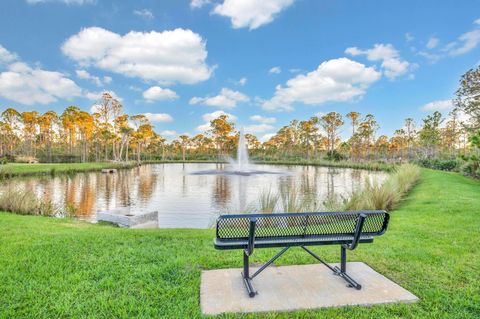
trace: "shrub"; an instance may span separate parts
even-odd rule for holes
[[[324,159],[324,160],[337,162],[342,161],[348,159],[344,155],[335,150],[331,151],[328,151],[325,156]]]
[[[424,167],[437,170],[450,171],[456,170],[460,166],[460,162],[459,161],[450,159],[451,160],[431,159],[422,159],[424,160],[419,160],[415,163],[417,164],[423,167]]]

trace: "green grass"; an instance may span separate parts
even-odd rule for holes
[[[192,318],[201,317],[199,302],[200,274],[203,269],[241,267],[241,251],[215,251],[212,244],[214,230],[131,230],[99,225],[91,225],[80,221],[0,213],[0,318],[122,318],[139,317]],[[224,317],[258,318],[480,318],[480,182],[452,173],[423,170],[422,180],[392,215],[390,229],[373,244],[360,246],[348,256],[350,261],[362,261],[417,295],[422,300],[415,304],[400,304],[313,310],[288,313],[268,313],[219,316]],[[313,259],[299,249],[292,249],[276,264],[301,264],[314,263]],[[313,248],[330,262],[338,261],[339,247]],[[252,262],[265,262],[276,250],[255,250]]]
[[[0,165],[0,178],[6,178],[18,176],[45,175],[61,173],[70,173],[92,171],[97,171],[106,168],[115,168],[119,169],[124,168],[130,168],[136,166],[137,164],[133,162],[123,163],[114,163],[101,162],[97,163],[37,163],[39,164],[9,163],[4,165]]]

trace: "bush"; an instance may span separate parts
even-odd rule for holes
[[[325,160],[338,162],[348,159],[344,155],[340,153],[335,150],[327,152],[324,158]]]
[[[415,163],[423,167],[437,170],[448,171],[453,171],[457,169],[460,165],[459,161],[455,160],[451,160],[431,159],[422,159],[424,160],[419,160]]]

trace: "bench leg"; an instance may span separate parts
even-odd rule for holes
[[[249,271],[249,257],[245,251],[243,253],[243,271],[242,275],[244,283],[246,287],[249,297],[253,298],[256,294],[256,292],[253,287],[250,276]]]
[[[359,284],[346,273],[346,249],[342,245],[341,250],[341,260],[340,267],[339,269],[336,265],[334,268],[334,274],[339,276],[343,278],[348,283],[348,287],[355,288],[358,290],[362,289],[360,284]]]

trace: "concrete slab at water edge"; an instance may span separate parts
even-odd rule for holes
[[[139,228],[152,228],[152,225],[158,227],[158,211],[144,213],[140,213],[132,214],[129,208],[119,208],[113,210],[97,212],[96,217],[97,221],[104,221],[113,223],[118,225],[122,227]]]
[[[253,284],[258,293],[254,298],[248,297],[241,275],[242,269],[224,269],[203,271],[201,277],[200,301],[202,313],[208,315],[214,315],[224,313],[248,312],[285,311],[354,305],[362,305],[366,306],[378,304],[403,302],[408,303],[418,301],[417,297],[397,284],[380,274],[364,263],[358,262],[349,262],[347,266],[347,273],[362,285],[362,290],[347,288],[345,280],[332,274],[330,270],[324,266],[319,264],[273,267],[268,268],[253,280]],[[256,270],[251,268],[252,273]]]

